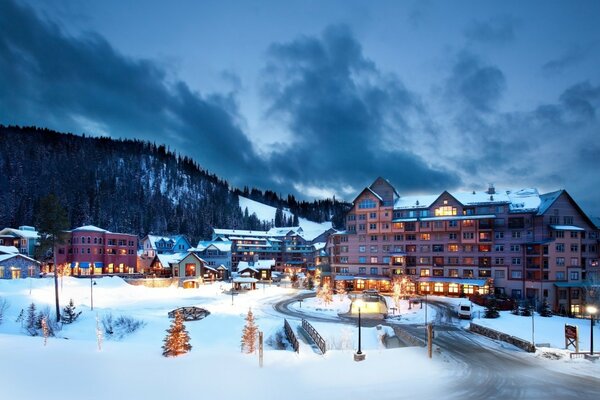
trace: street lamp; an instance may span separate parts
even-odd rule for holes
[[[587,305],[586,310],[590,316],[590,355],[593,355],[593,333],[594,321],[594,317],[597,312],[598,311],[596,307],[592,305]]]
[[[358,350],[354,355],[354,361],[361,361],[365,360],[366,354],[362,353],[361,346],[361,307],[363,304],[362,300],[358,300],[357,299],[356,304],[358,307]]]
[[[95,309],[94,308],[93,303],[93,286],[97,284],[96,283],[93,279],[93,275],[90,275],[90,290],[91,310]]]

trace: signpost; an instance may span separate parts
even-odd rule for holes
[[[575,352],[578,354],[579,350],[578,327],[573,325],[565,324],[565,348],[568,349],[570,345],[575,347]]]

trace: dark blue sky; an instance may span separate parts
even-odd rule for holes
[[[482,190],[491,182],[499,188],[537,187],[542,191],[566,188],[590,214],[600,215],[600,23],[599,1],[388,1],[100,1],[4,1],[0,2],[0,122],[5,124],[38,125],[61,131],[144,139],[169,144],[171,148],[195,158],[202,166],[238,186],[249,185],[310,198],[333,195],[349,200],[378,175],[387,177],[402,194],[435,193],[445,190]]]

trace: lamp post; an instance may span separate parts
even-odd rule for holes
[[[93,274],[91,274],[90,277],[90,294],[91,306],[91,310],[95,309],[94,308],[93,303],[93,286],[97,284],[96,283],[93,279]]]
[[[586,310],[590,316],[590,355],[593,355],[593,333],[594,321],[594,317],[597,312],[598,311],[596,307],[592,305],[587,305]]]
[[[358,308],[358,349],[356,353],[354,355],[354,361],[361,361],[365,360],[366,355],[362,352],[361,345],[361,310],[362,302],[363,301],[360,300],[356,301]]]

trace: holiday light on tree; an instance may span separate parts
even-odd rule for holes
[[[257,338],[258,328],[255,323],[254,316],[250,308],[245,319],[247,324],[244,327],[241,342],[242,353],[243,352],[250,354],[255,352],[256,348],[256,344]]]
[[[96,316],[96,335],[97,339],[98,349],[100,351],[102,350],[103,334],[102,330],[100,327],[100,323],[98,313]]]
[[[46,346],[48,337],[49,335],[49,329],[46,317],[43,317],[41,321],[42,330],[44,339],[44,346]]]
[[[192,347],[190,344],[190,338],[188,333],[185,328],[183,317],[180,311],[175,312],[175,318],[169,329],[167,331],[167,335],[164,340],[163,351],[163,356],[168,357],[175,357],[186,353],[190,351]]]
[[[339,301],[343,301],[347,293],[345,286],[345,282],[342,280],[340,280],[336,282],[336,291],[339,297]]]
[[[317,292],[317,297],[326,305],[330,304],[333,300],[333,292],[329,284],[327,282],[323,284],[323,285]]]

